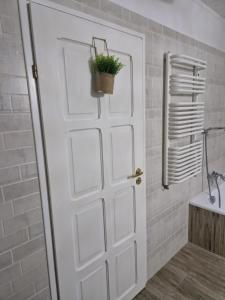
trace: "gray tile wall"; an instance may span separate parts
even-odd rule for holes
[[[47,268],[41,206],[32,127],[30,108],[24,62],[21,39],[17,4],[17,0],[0,0],[0,299],[20,300],[31,299],[50,299],[48,285]]]
[[[0,260],[0,299],[49,299],[47,269],[39,191],[28,96],[18,19],[16,0],[0,0],[0,138]],[[150,277],[164,265],[187,241],[188,199],[201,191],[201,175],[185,183],[174,186],[168,191],[163,191],[161,187],[162,167],[162,95],[163,53],[169,51],[186,54],[208,60],[206,104],[206,126],[225,125],[225,54],[182,35],[113,4],[106,0],[81,0],[76,2],[72,0],[54,0],[54,1],[141,32],[145,33],[146,39],[146,121],[147,199],[148,264],[148,276]],[[225,137],[217,134],[210,138],[209,145],[210,167],[225,172]]]

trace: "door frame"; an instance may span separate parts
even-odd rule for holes
[[[143,124],[144,122],[143,131],[143,157],[145,169],[146,171],[145,130],[145,35],[121,26],[87,14],[47,0],[18,0],[20,21],[23,49],[25,64],[28,88],[31,110],[33,130],[34,135],[37,164],[38,169],[39,183],[41,199],[43,216],[45,237],[47,256],[48,271],[49,275],[50,289],[52,300],[58,300],[58,293],[57,276],[54,249],[54,238],[52,228],[51,216],[50,199],[48,192],[48,184],[45,153],[40,110],[39,105],[38,84],[38,80],[36,81],[33,76],[32,65],[36,64],[33,49],[31,23],[29,11],[29,7],[31,2],[39,4],[72,15],[89,20],[138,37],[142,40],[143,56],[142,54],[143,63],[142,101],[143,109]],[[146,196],[146,184],[144,188]],[[146,250],[146,260],[147,258],[147,248]],[[147,274],[145,274],[146,280],[147,282]]]

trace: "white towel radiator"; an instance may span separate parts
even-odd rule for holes
[[[169,52],[165,56],[164,89],[164,116],[163,171],[163,186],[168,189],[171,184],[180,183],[196,175],[201,172],[202,164],[202,151],[203,145],[202,140],[198,139],[199,134],[203,131],[204,121],[204,102],[200,97],[205,91],[206,79],[200,76],[200,71],[206,69],[207,65],[205,61],[184,55],[176,55]]]

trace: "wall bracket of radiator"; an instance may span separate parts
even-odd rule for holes
[[[201,172],[202,164],[202,152],[203,144],[201,139],[198,139],[203,130],[204,122],[204,100],[200,99],[206,88],[206,79],[199,74],[208,67],[205,61],[184,55],[179,55],[168,52],[164,58],[164,120],[163,147],[163,185],[167,190],[171,184],[180,183],[196,175]]]

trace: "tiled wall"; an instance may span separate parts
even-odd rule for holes
[[[0,208],[0,299],[5,299],[12,294],[11,299],[48,299],[46,262],[44,246],[42,220],[35,157],[27,91],[19,28],[16,0],[0,0],[0,106],[1,110],[0,121],[0,179],[1,183]],[[206,126],[225,125],[225,54],[175,32],[113,4],[106,0],[83,0],[76,2],[72,0],[56,0],[54,1],[141,32],[145,33],[146,37],[146,124],[147,180],[147,217],[148,239],[148,277],[152,276],[160,268],[187,242],[188,200],[191,196],[201,191],[201,176],[179,185],[171,187],[170,191],[162,191],[161,184],[162,170],[162,113],[163,53],[169,51],[191,55],[208,60],[206,104]],[[209,140],[210,166],[224,172],[225,168],[225,136],[216,135]]]
[[[12,300],[41,299],[48,295],[48,284],[47,269],[41,207],[33,137],[30,109],[20,32],[18,9],[16,0],[0,0],[0,299],[4,300],[8,298]]]

